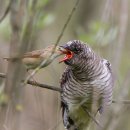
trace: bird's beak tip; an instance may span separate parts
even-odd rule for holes
[[[59,46],[58,49],[59,52],[60,50],[60,53],[65,54],[68,52],[67,49],[66,50],[63,46]]]

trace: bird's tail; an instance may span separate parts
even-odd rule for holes
[[[61,103],[62,111],[63,123],[65,128],[67,129],[65,130],[78,130],[75,125],[73,121],[69,116],[69,112],[67,104],[66,104],[63,102]]]

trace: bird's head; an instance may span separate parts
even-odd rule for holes
[[[90,51],[92,50],[84,43],[78,40],[73,40],[68,42],[65,44],[66,45],[60,46],[60,50],[64,55],[65,53],[65,57],[59,62],[64,62],[68,65],[76,65],[80,64],[80,63],[83,59],[87,59],[88,56]]]

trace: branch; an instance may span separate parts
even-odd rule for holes
[[[89,116],[97,125],[98,126],[101,128],[103,128],[99,122],[97,119],[96,121],[96,119],[92,114],[89,110],[88,112],[88,109],[86,109],[83,107],[82,107],[84,110]]]
[[[0,19],[0,24],[2,22],[9,12],[11,6],[11,2],[13,1],[10,0],[10,1],[3,15]]]
[[[61,31],[60,35],[59,35],[57,40],[55,46],[57,46],[61,39],[64,33],[66,28],[68,25],[68,24],[70,21],[78,5],[80,0],[77,0],[73,8],[72,9],[72,10],[69,15],[67,20],[66,21]]]
[[[61,31],[61,33],[60,33],[54,46],[54,48],[51,55],[38,66],[26,79],[24,83],[25,85],[29,79],[30,81],[30,78],[34,76],[41,68],[41,67],[45,65],[49,59],[53,54],[57,45],[58,45],[65,31],[65,30],[67,27],[76,9],[78,5],[80,0],[77,0],[73,8],[72,9],[72,10],[69,15],[68,18],[65,23]]]
[[[45,88],[48,89],[59,92],[60,93],[61,93],[61,89],[57,87],[45,84],[42,84],[35,81],[29,80],[28,79],[27,84],[29,84],[35,86],[37,86],[41,88]],[[2,78],[6,78],[6,74],[2,73],[0,73],[0,77]],[[24,82],[24,80],[21,81]]]
[[[112,103],[125,104],[126,104],[130,105],[130,100],[116,101],[118,100],[112,100]]]
[[[53,86],[45,84],[38,83],[34,81],[28,80],[27,83],[28,84],[35,86],[38,86],[39,87],[48,89],[59,92],[60,94],[62,92],[60,88]],[[24,81],[23,80],[23,82],[24,82]]]
[[[42,88],[50,89],[51,90],[56,91],[60,93],[62,92],[61,88],[50,85],[45,84],[36,82],[37,81],[28,80],[27,83],[28,84]],[[130,105],[130,100],[121,100],[123,101],[112,100],[112,103],[116,103],[121,104],[119,103],[124,104]],[[6,78],[6,74],[4,73],[0,73],[0,77],[2,78]],[[24,80],[21,81],[24,82]]]

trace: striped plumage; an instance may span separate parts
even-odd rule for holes
[[[102,110],[108,105],[112,102],[113,77],[112,75],[110,63],[106,60],[101,58],[101,57],[94,53],[94,51],[86,44],[78,40],[73,40],[62,46],[61,47],[72,52],[73,52],[73,54],[72,58],[63,61],[67,64],[67,67],[64,72],[61,79],[61,87],[63,91],[62,90],[61,98],[62,102],[61,103],[63,118],[64,125],[67,130],[86,130],[88,126],[89,122],[91,118],[88,115],[84,110],[85,108],[89,111],[94,115],[96,114],[98,110],[102,108]]]

